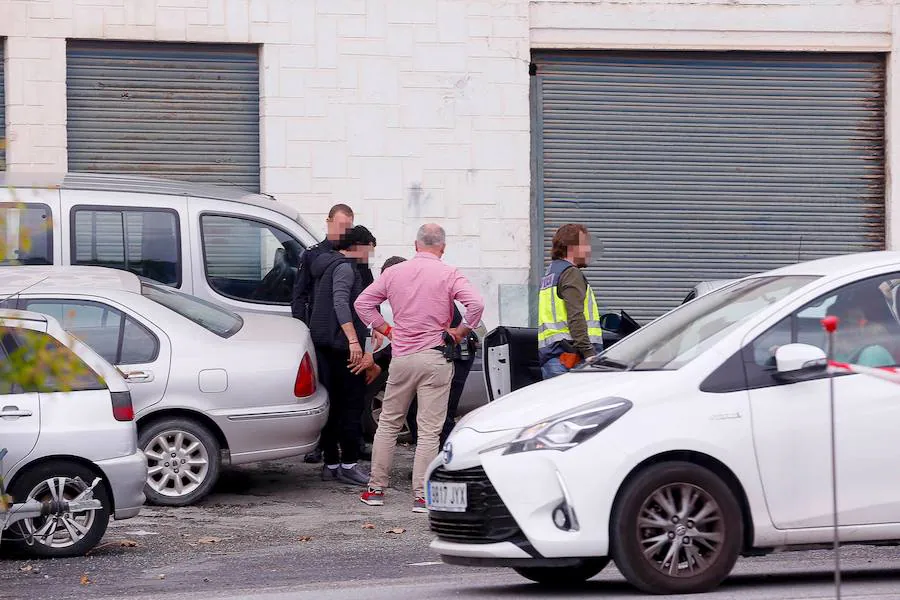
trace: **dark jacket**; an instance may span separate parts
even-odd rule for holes
[[[309,325],[315,293],[314,288],[314,278],[311,272],[313,264],[318,257],[333,251],[333,247],[330,240],[326,239],[308,249],[300,257],[300,266],[294,281],[291,304],[293,317],[299,319]],[[373,282],[374,278],[368,265],[364,263],[355,263],[362,278],[363,289]]]
[[[362,277],[354,262],[335,251],[331,251],[326,254],[320,254],[313,262],[309,272],[312,279],[313,293],[309,323],[310,332],[313,343],[316,347],[337,350],[349,350],[349,342],[341,327],[341,322],[338,317],[339,312],[345,312],[353,323],[360,345],[364,346],[368,330],[365,324],[361,321],[353,308],[353,304],[363,289]],[[351,266],[352,280],[348,295],[335,294],[335,272],[339,266],[344,264]]]
[[[332,243],[327,239],[307,249],[302,255],[299,270],[293,286],[292,301],[292,316],[309,325],[312,310],[313,290],[314,284],[311,269],[314,262],[318,257],[333,251]]]

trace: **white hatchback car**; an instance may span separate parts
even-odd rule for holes
[[[0,309],[0,447],[8,450],[0,465],[0,495],[5,481],[15,504],[7,514],[0,510],[0,531],[5,541],[34,556],[55,557],[82,555],[100,542],[111,516],[121,520],[137,516],[144,502],[143,490],[147,472],[145,456],[137,449],[133,407],[127,385],[115,368],[84,344],[66,334],[57,321],[42,314]],[[29,501],[41,502],[46,512],[19,520],[3,532],[7,516],[24,509]],[[99,507],[76,510],[56,508],[58,501],[99,500]],[[36,360],[45,360],[42,381],[17,378],[30,367],[38,367]],[[61,378],[55,374],[68,371],[70,378]]]
[[[628,581],[646,593],[683,593],[710,590],[727,577],[739,555],[829,545],[832,537],[829,383],[824,367],[826,337],[820,319],[836,314],[842,321],[835,339],[835,359],[873,366],[893,365],[900,357],[900,320],[898,316],[900,252],[872,252],[805,263],[749,277],[690,301],[616,343],[590,364],[562,376],[521,389],[464,417],[427,473],[431,529],[438,535],[431,547],[449,563],[512,567],[528,579],[550,584],[590,579],[612,559]],[[900,426],[900,385],[862,375],[835,377],[839,524],[842,543],[875,543],[900,540],[900,447],[895,443]]]
[[[145,493],[150,503],[178,506],[194,503],[211,491],[223,463],[240,464],[300,455],[314,448],[327,418],[328,395],[316,380],[316,361],[306,325],[286,316],[262,314],[238,314],[160,284],[151,283],[125,271],[96,267],[25,266],[0,268],[0,293],[7,307],[49,314],[123,373],[132,393],[140,447],[146,455],[149,469]]]

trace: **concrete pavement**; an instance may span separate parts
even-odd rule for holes
[[[441,564],[427,547],[431,539],[426,516],[411,513],[410,477],[411,449],[400,448],[394,480],[397,487],[388,491],[386,507],[367,507],[358,501],[359,490],[320,481],[318,466],[305,464],[299,459],[245,467],[227,472],[213,495],[196,506],[178,509],[146,508],[138,518],[112,523],[102,545],[85,558],[45,561],[0,558],[0,599],[21,600],[117,599],[140,600],[271,600],[364,598],[368,600],[436,600],[446,598],[498,599],[523,597],[596,598],[639,598],[612,566],[578,591],[550,594],[507,570],[470,569]],[[833,597],[830,551],[780,554],[740,560],[733,577],[719,590],[703,598],[754,600]],[[870,599],[900,598],[900,548],[848,547],[841,554],[848,573],[843,598]]]

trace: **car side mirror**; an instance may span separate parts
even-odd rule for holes
[[[618,332],[622,324],[620,315],[616,313],[607,313],[600,316],[600,325],[603,330],[613,332]]]
[[[807,344],[794,343],[782,346],[777,349],[775,356],[777,379],[786,382],[799,381],[826,373],[827,359],[825,352],[818,347]]]

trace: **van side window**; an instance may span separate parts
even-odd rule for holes
[[[110,267],[128,271],[167,285],[181,286],[180,242],[178,216],[173,211],[123,208],[75,207],[73,213],[72,264]]]
[[[4,251],[0,253],[0,265],[22,264],[27,265],[53,265],[52,237],[53,233],[50,207],[43,204],[32,204],[0,203],[0,242]]]
[[[20,299],[18,308],[52,316],[61,324],[66,331],[80,340],[113,365],[125,365],[149,363],[155,361],[159,352],[159,342],[155,335],[129,316],[110,306],[97,302],[60,299]]]
[[[207,280],[213,289],[224,296],[240,300],[268,304],[290,304],[293,284],[304,248],[297,240],[279,228],[246,218],[217,215],[204,215],[200,218],[205,269]]]

